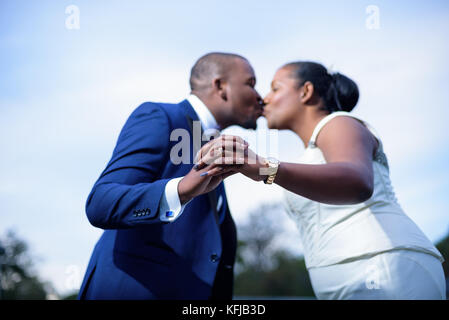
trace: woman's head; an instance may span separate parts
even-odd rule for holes
[[[273,79],[271,91],[265,98],[265,114],[270,128],[283,129],[291,128],[290,123],[307,107],[318,107],[323,108],[329,113],[337,111],[345,111],[349,112],[356,106],[359,96],[359,92],[356,83],[347,77],[339,73],[329,74],[326,68],[319,63],[304,61],[306,62],[295,62],[286,64],[277,71]]]

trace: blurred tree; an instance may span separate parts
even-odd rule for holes
[[[443,256],[445,260],[443,263],[443,269],[445,274],[446,282],[446,296],[449,301],[449,261],[448,263],[449,255],[449,233],[445,238],[441,239],[436,245],[437,248]]]
[[[66,296],[61,297],[61,300],[78,300],[78,291],[71,293],[66,295]]]
[[[292,297],[297,296],[314,298],[314,295],[303,257],[296,257],[284,249],[276,245],[276,239],[284,230],[281,223],[280,214],[284,209],[281,204],[271,204],[269,205],[263,205],[258,209],[249,214],[249,222],[238,226],[238,234],[239,240],[237,254],[235,284],[234,296],[267,296]]]
[[[5,237],[0,238],[0,299],[5,300],[28,299],[46,299],[51,294],[55,292],[49,283],[41,281],[34,273],[32,259],[28,251],[28,247],[24,240],[19,239],[13,231],[8,231]]]
[[[449,255],[449,233],[446,237],[439,241],[436,245],[437,248],[443,256],[445,260],[443,264],[443,268],[445,273],[445,277],[448,278],[449,278],[449,267],[448,263]]]
[[[239,250],[239,254],[237,260],[236,270],[249,267],[255,271],[260,271],[269,270],[273,265],[273,260],[276,249],[274,245],[275,240],[282,230],[281,224],[274,218],[275,214],[282,210],[278,204],[264,204],[257,210],[250,213],[248,223],[238,226]]]

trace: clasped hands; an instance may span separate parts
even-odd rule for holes
[[[188,174],[182,179],[178,185],[178,192],[180,197],[181,203],[185,203],[194,197],[211,191],[216,188],[221,181],[230,176],[237,173],[241,173],[250,178],[256,181],[260,181],[266,178],[266,175],[260,174],[267,165],[265,159],[259,156],[250,149],[248,143],[240,137],[229,135],[222,135],[217,138],[210,141],[199,150],[195,158],[196,164]]]
[[[254,180],[259,181],[263,179],[259,172],[260,167],[264,166],[264,159],[260,157],[251,150],[248,143],[240,137],[229,135],[223,135],[209,142],[202,147],[197,154],[195,160],[195,169],[200,170],[204,168],[209,169],[201,174],[207,176],[231,175],[239,172]]]

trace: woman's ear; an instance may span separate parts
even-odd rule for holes
[[[302,87],[301,94],[300,93],[301,98],[301,102],[305,104],[312,98],[314,92],[314,88],[313,84],[309,81],[306,81]]]
[[[213,83],[214,89],[224,101],[228,101],[227,100],[226,86],[221,79],[217,78],[215,78]]]

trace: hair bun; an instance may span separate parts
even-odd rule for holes
[[[331,74],[334,84],[336,91],[337,89],[338,99],[341,107],[343,111],[350,112],[356,105],[358,101],[359,97],[359,92],[357,84],[352,80],[344,75],[337,72],[332,74]]]

